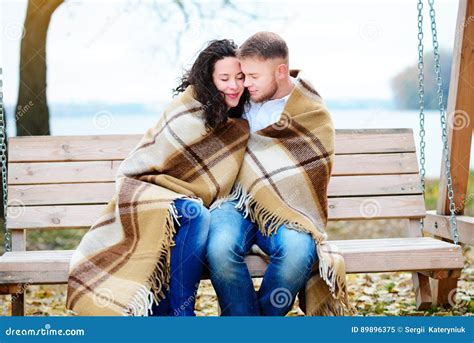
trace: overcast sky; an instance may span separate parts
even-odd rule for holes
[[[176,85],[176,79],[208,40],[216,38],[232,38],[239,44],[254,32],[261,30],[275,31],[286,39],[290,49],[290,66],[305,70],[319,91],[328,99],[344,100],[358,98],[391,99],[389,79],[399,71],[417,59],[417,17],[416,0],[379,1],[373,0],[343,1],[235,1],[241,11],[261,15],[259,20],[229,11],[219,11],[216,20],[201,25],[197,19],[197,12],[191,10],[189,23],[185,22],[177,9],[167,1],[159,1],[158,12],[152,10],[148,1],[119,1],[115,0],[73,1],[68,0],[54,12],[49,30],[47,45],[48,81],[48,98],[50,102],[71,103],[97,102],[112,103],[138,103],[152,104],[170,99],[170,89]],[[18,90],[18,71],[21,31],[26,11],[27,0],[1,0],[2,53],[0,61],[4,71],[4,94],[7,104],[15,104]],[[440,46],[451,51],[454,37],[458,0],[438,0],[436,3]],[[182,52],[177,56],[175,52],[176,33],[182,30],[186,32],[182,38]],[[206,9],[215,9],[219,1],[201,1]],[[427,46],[431,44],[428,28],[425,24]],[[170,20],[164,24],[159,14]]]

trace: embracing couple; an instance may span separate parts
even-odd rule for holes
[[[290,71],[288,49],[284,40],[273,32],[259,32],[245,41],[239,48],[230,40],[213,40],[199,55],[176,89],[178,95],[164,112],[156,126],[148,130],[117,171],[114,195],[97,221],[84,236],[71,261],[68,285],[67,308],[80,315],[136,315],[193,316],[197,290],[203,272],[207,267],[223,315],[263,316],[283,316],[291,309],[299,293],[301,307],[307,315],[342,315],[353,311],[347,299],[344,260],[336,248],[326,243],[325,229],[328,217],[327,190],[334,158],[334,129],[330,116],[319,95],[301,71]],[[245,258],[253,248],[267,259],[268,264],[260,289],[255,291]]]

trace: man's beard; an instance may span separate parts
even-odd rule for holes
[[[251,98],[251,100],[257,103],[260,103],[268,100],[272,98],[278,90],[278,85],[275,79],[273,79],[272,86],[267,92],[259,96],[258,98],[254,99]]]

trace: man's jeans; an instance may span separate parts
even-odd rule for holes
[[[202,272],[205,265],[205,252],[209,229],[210,219],[210,214],[208,209],[195,201],[183,199],[176,199],[175,204],[179,217],[179,221],[180,227],[176,225],[177,231],[174,237],[176,245],[171,249],[170,272],[170,290],[165,292],[166,298],[160,301],[159,306],[153,303],[151,316],[195,316],[194,309],[196,294],[199,284]]]
[[[310,276],[313,265],[317,261],[316,246],[314,241],[309,234],[296,231],[283,226],[279,227],[276,234],[269,236],[263,236],[256,225],[248,218],[244,218],[243,213],[235,208],[235,202],[226,202],[211,212],[211,221],[207,249],[207,256],[212,283],[216,291],[221,309],[223,315],[231,315],[252,316],[256,315],[273,316],[281,316],[287,314],[292,307],[298,291],[303,287]],[[258,293],[254,289],[252,280],[244,258],[251,247],[255,243],[271,258]]]

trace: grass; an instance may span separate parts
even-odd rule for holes
[[[425,203],[428,210],[435,210],[439,193],[438,180],[431,180],[426,180],[425,187]],[[471,170],[468,179],[468,185],[465,199],[464,204],[464,214],[470,216],[474,216],[474,170]]]

